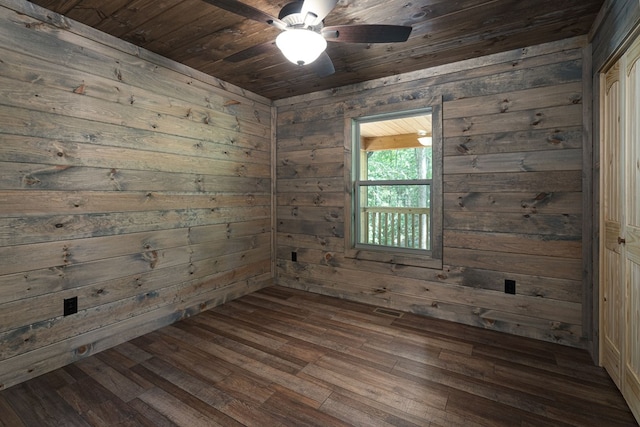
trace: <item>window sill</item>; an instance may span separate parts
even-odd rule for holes
[[[432,256],[398,252],[392,250],[384,249],[376,250],[355,248],[345,249],[345,257],[350,258],[384,263],[404,265],[436,269],[443,269],[443,263],[442,259],[432,258]]]

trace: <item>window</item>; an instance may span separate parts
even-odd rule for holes
[[[441,138],[439,106],[431,106],[417,110],[352,118],[350,124],[352,128],[351,191],[351,223],[348,242],[351,255],[359,258],[436,267],[441,267]]]

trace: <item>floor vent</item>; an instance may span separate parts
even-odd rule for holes
[[[373,311],[374,311],[374,313],[380,314],[391,317],[397,318],[401,318],[403,314],[402,312],[390,309],[380,307],[376,307]]]

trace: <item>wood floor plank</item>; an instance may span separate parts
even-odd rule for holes
[[[129,401],[137,397],[145,391],[149,387],[148,383],[143,386],[139,385],[129,377],[122,374],[102,361],[99,357],[93,357],[84,359],[77,362],[78,366],[103,386],[124,401]]]
[[[556,405],[549,405],[548,411],[556,413],[555,419],[561,420],[568,418],[580,419],[587,413],[589,418],[584,420],[585,426],[590,424],[597,425],[625,425],[629,420],[628,408],[626,403],[614,387],[607,390],[583,381],[565,377],[553,377],[537,371],[532,368],[514,370],[510,367],[497,367],[497,375],[502,377],[507,376],[511,379],[512,384],[517,377],[517,382],[528,386],[520,386],[524,390],[530,390],[540,384],[545,384],[546,396],[553,396]],[[575,399],[575,396],[580,396],[580,399]],[[529,391],[529,395],[534,395]]]
[[[263,408],[278,415],[285,420],[287,425],[322,427],[345,427],[353,425],[342,421],[335,417],[331,414],[304,403],[306,399],[300,399],[300,396],[285,389],[281,389],[267,400],[263,405]]]
[[[462,353],[471,354],[473,346],[470,344],[462,343],[458,340],[453,340],[432,335],[420,334],[406,332],[397,328],[384,325],[371,324],[366,320],[356,320],[346,316],[338,314],[332,316],[332,321],[344,324],[353,329],[361,328],[367,331],[367,340],[375,339],[379,335],[382,339],[389,338],[401,339],[421,345],[426,345],[439,348],[451,350]]]
[[[301,370],[305,363],[299,363],[282,358],[276,353],[271,351],[271,349],[260,346],[251,346],[233,339],[230,339],[218,334],[216,330],[212,330],[208,328],[194,327],[188,323],[184,323],[176,326],[187,333],[193,334],[195,336],[204,336],[205,339],[215,336],[217,345],[221,348],[234,352],[240,356],[244,356],[253,362],[258,362],[274,369],[294,375]]]
[[[346,334],[330,329],[323,325],[303,319],[302,320],[286,312],[265,309],[260,312],[260,316],[271,329],[286,335],[294,336],[327,346],[331,343],[334,350],[343,346],[358,346],[364,344],[364,339],[355,337],[353,334]]]
[[[171,363],[177,368],[192,375],[211,382],[215,382],[224,379],[233,372],[228,366],[217,363],[210,363],[210,358],[208,353],[196,347],[189,347],[182,345],[182,342],[166,335],[159,334],[155,334],[155,339],[151,344],[144,346],[145,350],[156,357]]]
[[[340,395],[338,393],[334,393],[325,401],[320,409],[325,412],[334,416],[348,423],[358,425],[389,427],[402,425],[407,426],[417,426],[410,422],[390,415],[378,408],[365,405],[361,403]]]
[[[0,394],[0,413],[3,416],[0,416],[0,426],[5,427],[26,427],[20,416],[16,412],[11,406],[4,396]]]
[[[605,417],[606,423],[599,419],[592,418],[574,402],[561,403],[556,401],[553,389],[548,387],[546,397],[540,397],[533,393],[519,390],[511,385],[518,382],[517,376],[512,378],[512,383],[506,386],[504,382],[497,383],[490,381],[489,375],[484,379],[469,377],[457,373],[411,361],[402,361],[396,368],[401,376],[411,379],[418,377],[451,387],[458,396],[463,395],[475,396],[482,401],[489,401],[507,406],[520,414],[520,411],[536,416],[545,421],[553,420],[561,425],[565,423],[576,426],[591,426],[618,425],[615,417]],[[483,416],[481,411],[469,406],[468,411],[473,414],[477,411],[480,420]],[[581,399],[579,390],[574,396],[574,400],[588,401]],[[544,384],[544,379],[540,378],[540,385]],[[460,410],[453,411],[460,415]],[[630,412],[626,411],[627,416],[630,417]],[[448,413],[450,408],[448,403],[447,408]],[[486,420],[481,422],[490,422]]]
[[[130,342],[125,342],[113,348],[113,350],[121,354],[136,363],[140,363],[152,357],[152,355],[142,350]]]
[[[534,397],[526,393],[520,393],[516,390],[500,385],[491,384],[486,382],[481,378],[477,378],[448,370],[442,368],[411,361],[404,361],[399,363],[395,369],[397,375],[418,382],[421,378],[425,383],[425,387],[434,387],[429,383],[434,383],[446,387],[451,391],[462,392],[507,404],[513,407],[529,411],[538,414],[545,414],[545,402],[541,402],[531,398]]]
[[[20,384],[5,391],[3,393],[14,410],[20,417],[25,425],[30,426],[41,426],[58,425],[58,420],[64,420],[65,426],[78,427],[83,427],[91,425],[77,414],[58,394],[39,378],[36,378],[25,383]],[[11,394],[6,392],[11,390]]]
[[[229,337],[259,346],[269,348],[275,350],[279,349],[287,340],[284,338],[270,334],[254,332],[251,328],[241,326],[237,326],[232,323],[227,322],[228,318],[221,316],[217,316],[212,312],[208,312],[203,316],[197,316],[187,320],[201,326],[207,327],[211,330]]]
[[[194,426],[205,425],[209,422],[211,426],[222,426],[239,427],[243,425],[236,421],[177,385],[165,379],[160,375],[144,366],[138,365],[131,369],[157,386],[139,396],[139,399],[147,404],[173,422],[181,426]],[[179,371],[174,374],[180,375]],[[150,363],[146,360],[145,364]]]
[[[243,402],[236,399],[206,382],[182,372],[177,371],[169,364],[155,358],[144,361],[143,366],[191,395],[234,420],[243,425],[249,424],[254,425],[260,422],[275,427],[283,424],[275,417],[259,408],[259,406],[247,401]]]
[[[190,427],[225,427],[221,424],[216,422],[212,419],[183,401],[179,398],[159,388],[152,388],[141,395],[139,399],[143,401],[179,426]]]
[[[192,333],[187,333],[183,330],[171,326],[163,328],[162,332],[191,343],[199,347],[217,357],[227,362],[243,368],[257,375],[267,375],[274,382],[315,400],[320,404],[328,397],[330,391],[311,382],[302,380],[288,372],[284,372],[259,361],[250,358],[228,349],[211,341],[207,341],[203,336],[210,338],[216,338],[205,333],[202,333],[196,336]]]
[[[103,421],[105,426],[114,426],[133,427],[137,426],[142,427],[153,427],[151,421],[147,419],[124,402],[118,399],[104,401],[92,409],[92,413],[95,413]]]
[[[507,405],[477,396],[472,394],[457,391],[451,393],[447,405],[447,412],[457,414],[466,417],[487,427],[509,425],[517,426],[522,424],[523,418],[523,412]]]
[[[412,381],[405,381],[399,382],[397,377],[393,374],[363,366],[357,366],[339,359],[328,357],[324,357],[314,365],[329,370],[335,373],[341,375],[347,380],[357,380],[368,384],[372,387],[382,390],[387,391],[391,394],[399,396],[412,402],[418,402],[421,406],[425,405],[437,408],[444,409],[447,401],[447,396],[441,390],[424,388]]]
[[[427,417],[428,421],[422,416],[419,417],[411,415],[399,407],[383,404],[368,398],[361,393],[351,391],[344,389],[340,389],[335,392],[342,397],[363,405],[376,408],[387,414],[393,419],[398,419],[397,425],[401,425],[405,424],[422,426],[426,425],[443,426],[481,427],[479,424],[469,421],[463,417],[458,416],[436,408],[428,407],[423,408],[428,413]]]
[[[269,383],[267,379],[255,376],[245,372],[234,372],[222,380],[215,383],[215,387],[239,400],[257,404],[262,404],[272,396],[275,391],[273,386]]]
[[[153,408],[146,403],[137,398],[129,402],[129,405],[141,415],[152,423],[153,426],[158,427],[176,427],[177,425],[169,419]]]
[[[602,368],[593,365],[587,351],[406,313],[398,319],[374,313],[375,307],[293,289],[273,286],[261,290],[0,392],[0,426],[87,426],[228,427],[301,426],[324,427],[368,426],[425,427],[543,427],[638,426],[617,388]]]
[[[429,418],[429,406],[420,401],[396,393],[387,386],[383,388],[371,385],[369,382],[347,377],[331,369],[323,368],[314,364],[307,366],[303,372],[305,375],[322,381],[328,387],[333,387],[340,388],[348,390],[354,393],[359,393],[375,402],[389,406],[397,407],[414,417],[420,418],[424,422],[428,422]],[[441,406],[444,408],[444,404],[440,403]]]
[[[90,412],[102,402],[113,399],[118,397],[97,382],[91,377],[87,376],[71,385],[64,387],[57,392],[65,401],[69,405],[79,414],[82,415]]]

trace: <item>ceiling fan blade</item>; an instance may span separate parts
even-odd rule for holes
[[[256,56],[270,52],[273,48],[275,42],[271,41],[265,43],[259,44],[240,51],[233,54],[225,58],[224,57],[224,61],[235,63],[239,62],[256,57]]]
[[[402,42],[407,40],[413,28],[409,26],[383,25],[368,25],[343,25],[324,27],[322,30],[322,34],[328,41],[339,42],[364,43],[379,43]]]
[[[308,65],[314,72],[318,77],[326,77],[335,73],[335,69],[332,61],[329,56],[325,50],[315,61]]]
[[[337,4],[338,0],[304,0],[301,10],[301,14],[305,17],[305,24],[313,26],[320,24],[325,17],[330,13]],[[311,12],[312,17],[307,19],[307,15]]]
[[[269,25],[273,25],[281,29],[287,28],[287,24],[280,20],[258,9],[236,0],[202,0],[212,5],[252,20],[265,23]]]

